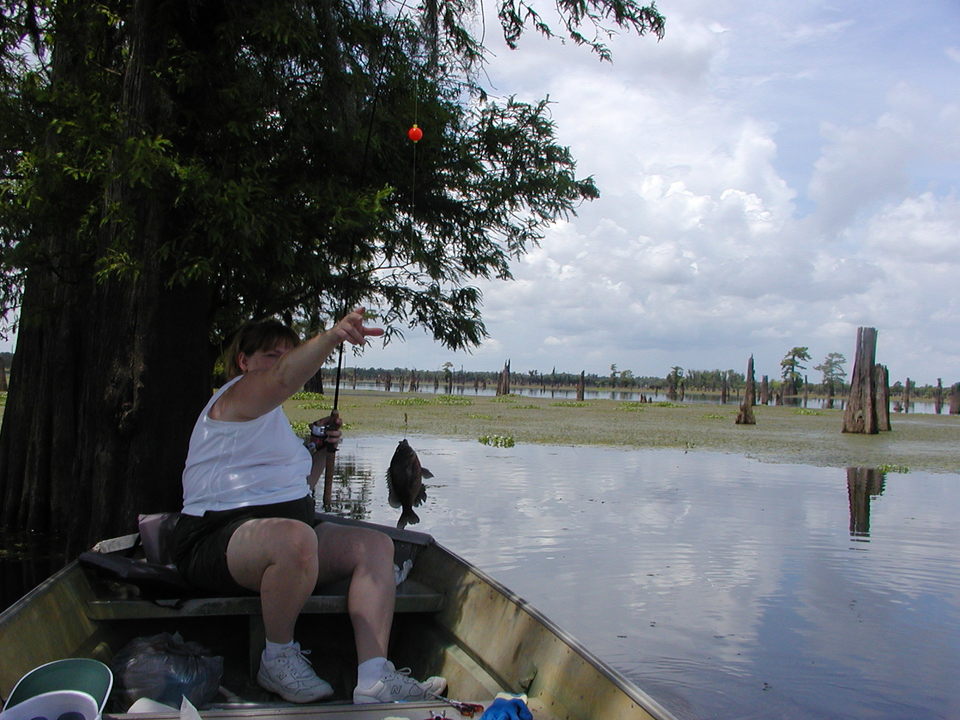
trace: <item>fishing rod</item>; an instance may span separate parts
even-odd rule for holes
[[[358,182],[361,188],[366,178],[374,122],[381,93],[387,59],[394,46],[390,45],[385,47],[375,74],[374,89],[367,126]],[[323,428],[323,436],[331,429],[339,429],[339,398],[344,356],[344,342],[338,345],[338,357],[335,378],[334,399],[328,421]],[[324,510],[330,510],[332,503],[332,484],[337,446],[325,440],[326,458],[323,498]],[[415,153],[416,144],[424,135],[416,123],[416,116],[418,107],[416,94],[419,90],[419,71],[417,71],[415,92],[415,122],[408,132],[408,137],[414,144]],[[353,240],[350,245],[347,263],[345,267],[345,277],[353,269],[357,242]],[[395,31],[407,6],[407,0],[401,0],[390,34],[395,36]],[[350,310],[349,293],[345,291],[341,318]],[[416,155],[414,155],[413,175],[415,184],[416,162]]]

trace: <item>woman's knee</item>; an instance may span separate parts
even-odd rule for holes
[[[322,565],[325,559],[332,567],[337,567],[343,572],[351,572],[359,566],[379,563],[392,565],[394,554],[393,541],[388,535],[373,529],[324,523],[316,528],[319,544],[318,552]]]
[[[394,544],[392,539],[387,535],[379,531],[369,530],[370,536],[369,541],[370,551],[373,556],[388,558],[392,561],[394,554]]]
[[[271,518],[252,521],[240,527],[231,539],[231,549],[245,554],[261,555],[271,563],[295,561],[299,564],[306,564],[317,561],[317,539],[310,526],[297,520],[281,518]]]

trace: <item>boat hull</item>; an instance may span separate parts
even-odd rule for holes
[[[409,581],[398,588],[398,609],[391,639],[391,655],[398,666],[410,666],[419,677],[439,673],[448,679],[451,696],[487,704],[498,692],[525,693],[536,720],[589,720],[597,717],[624,720],[670,720],[671,716],[662,706],[596,657],[534,607],[483,572],[423,534],[375,526],[393,536],[400,556],[415,560]],[[109,663],[114,654],[133,637],[175,631],[225,657],[224,687],[250,702],[215,706],[203,712],[204,717],[250,719],[277,715],[304,720],[314,717],[359,720],[384,717],[384,706],[356,707],[346,703],[355,679],[356,656],[340,588],[311,600],[313,609],[298,620],[297,637],[313,651],[317,672],[335,686],[342,702],[297,707],[275,701],[250,681],[262,643],[262,625],[254,598],[196,600],[174,609],[134,597],[123,597],[123,588],[106,582],[75,561],[48,579],[0,615],[1,638],[0,689],[4,698],[22,675],[42,663],[62,657],[93,657]],[[457,710],[439,703],[390,705],[388,715],[423,720],[431,713],[457,719]],[[122,538],[101,543],[100,550],[115,551],[129,545],[130,540]],[[167,717],[162,714],[136,715],[142,720]]]

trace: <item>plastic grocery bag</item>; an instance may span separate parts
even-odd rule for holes
[[[115,655],[112,666],[116,682],[117,696],[123,699],[125,708],[144,697],[174,707],[180,707],[184,696],[194,705],[200,707],[210,703],[216,696],[223,675],[223,656],[213,656],[209,650],[197,643],[184,640],[179,634],[162,633],[154,636],[134,638]]]

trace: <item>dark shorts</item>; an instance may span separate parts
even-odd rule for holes
[[[239,585],[230,574],[227,566],[226,551],[230,538],[240,525],[251,519],[264,518],[286,518],[300,520],[312,526],[316,524],[314,499],[309,495],[300,500],[264,505],[250,506],[224,511],[208,511],[201,517],[181,515],[174,531],[174,560],[179,571],[192,586],[220,594],[252,594],[250,590]]]

